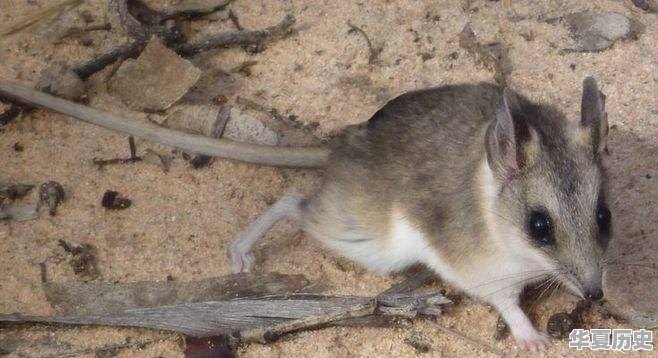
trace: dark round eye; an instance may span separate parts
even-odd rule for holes
[[[547,214],[538,211],[534,211],[529,214],[528,220],[528,228],[530,235],[540,243],[544,245],[552,244],[554,242],[552,232],[552,224],[550,218]]]
[[[600,204],[597,208],[596,215],[597,225],[598,223],[599,228],[602,232],[606,232],[609,230],[611,219],[611,213],[609,209],[605,206]]]

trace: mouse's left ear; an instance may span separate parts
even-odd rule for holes
[[[607,114],[605,111],[605,95],[599,91],[596,80],[592,77],[587,77],[583,82],[583,90],[581,104],[581,119],[580,124],[582,128],[586,130],[586,136],[591,144],[595,154],[599,154],[606,149],[608,130],[608,125]]]
[[[539,149],[537,135],[522,114],[520,100],[512,90],[505,88],[503,92],[493,118],[487,129],[485,140],[488,162],[491,169],[500,177],[507,181],[524,170],[533,166]]]

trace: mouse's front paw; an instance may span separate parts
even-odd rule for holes
[[[549,341],[547,335],[532,328],[532,329],[521,330],[520,332],[515,332],[514,337],[517,343],[521,349],[535,352],[540,351],[544,351],[548,347]]]

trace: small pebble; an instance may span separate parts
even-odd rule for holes
[[[16,142],[13,146],[13,150],[17,152],[22,152],[24,149],[23,145],[22,145],[18,142]]]

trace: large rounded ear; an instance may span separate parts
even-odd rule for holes
[[[524,116],[520,115],[521,111],[517,95],[512,91],[506,88],[495,113],[495,117],[489,125],[485,138],[488,164],[494,173],[500,178],[506,181],[516,176],[523,170],[531,165],[537,150],[537,135],[527,122]]]
[[[597,154],[603,151],[606,147],[607,143],[608,127],[607,114],[605,111],[605,95],[599,91],[596,80],[592,77],[586,77],[583,82],[583,90],[581,104],[581,120],[580,125],[586,132],[586,136],[591,144],[593,152]]]

